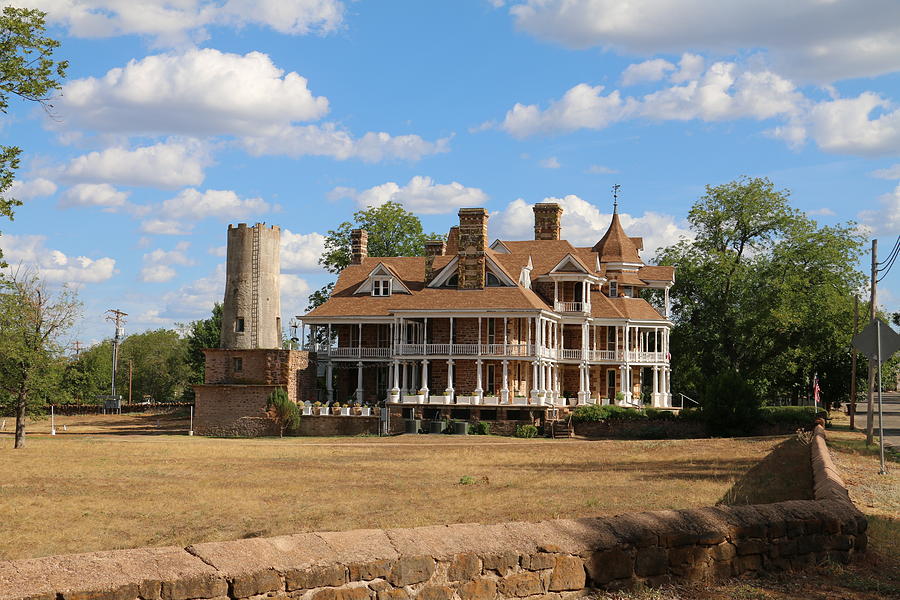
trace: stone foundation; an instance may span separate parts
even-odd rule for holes
[[[608,517],[490,525],[468,524],[401,529],[324,532],[198,544],[183,549],[174,547],[128,550],[0,562],[0,600],[43,599],[166,600],[296,598],[307,600],[490,600],[513,598],[564,600],[588,594],[594,588],[616,589],[683,581],[715,580],[752,573],[800,570],[828,559],[842,563],[865,551],[867,520],[853,505],[825,447],[823,429],[817,427],[811,448],[816,500],[772,504],[634,513]]]

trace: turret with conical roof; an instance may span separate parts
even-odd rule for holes
[[[634,241],[624,231],[620,222],[617,210],[617,202],[614,202],[614,210],[610,226],[602,239],[593,246],[592,251],[598,252],[601,263],[608,263],[617,264],[621,263],[632,264],[639,266],[643,264]]]

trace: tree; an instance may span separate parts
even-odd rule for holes
[[[723,185],[707,186],[706,194],[693,205],[688,220],[696,237],[659,250],[657,263],[677,266],[676,282],[671,291],[675,327],[672,334],[673,386],[691,395],[703,395],[706,379],[720,372],[734,372],[751,384],[759,397],[767,401],[804,398],[816,371],[821,379],[833,382],[849,380],[848,351],[853,319],[853,293],[865,280],[855,266],[864,242],[852,223],[824,227],[788,205],[789,192],[777,189],[769,179],[745,177]]]
[[[158,329],[130,335],[120,345],[119,370],[117,374],[117,390],[128,390],[128,363],[132,363],[132,380],[133,397],[138,398],[149,396],[160,402],[170,402],[179,399],[190,386],[192,374],[188,359],[188,344],[175,329]]]
[[[379,257],[406,256],[419,256],[423,254],[425,241],[431,239],[443,239],[441,234],[424,234],[419,218],[403,208],[401,204],[390,201],[379,206],[369,207],[354,213],[353,222],[345,221],[333,230],[329,230],[325,238],[325,251],[318,261],[328,272],[337,274],[351,263],[351,230],[356,229],[365,229],[368,234],[368,255]],[[334,284],[330,283],[309,296],[308,311],[325,302],[330,297]]]
[[[54,50],[59,47],[59,42],[44,36],[46,12],[5,6],[0,15],[0,112],[7,113],[11,96],[39,103],[48,113],[53,107],[49,104],[51,92],[61,88],[61,82],[68,67],[68,61],[54,61],[52,57]],[[0,146],[0,215],[12,220],[14,208],[21,205],[21,201],[5,196],[12,184],[19,164],[21,149],[15,146]],[[2,252],[0,252],[0,266],[5,266],[2,261]]]
[[[9,275],[0,296],[0,387],[14,402],[16,417],[15,448],[23,448],[25,441],[25,417],[29,404],[46,398],[47,392],[56,387],[51,381],[53,374],[62,370],[57,368],[62,351],[59,341],[60,336],[71,327],[80,310],[80,304],[74,291],[65,286],[59,292],[50,292],[33,271],[20,269]]]
[[[267,398],[267,405],[266,414],[268,418],[274,421],[279,431],[279,436],[283,437],[284,431],[296,428],[300,421],[300,415],[296,403],[290,400],[285,390],[279,387]]]
[[[183,327],[187,346],[187,358],[190,371],[190,382],[196,384],[204,384],[205,370],[205,358],[202,349],[218,348],[220,343],[223,305],[217,301],[213,307],[210,318],[193,321],[187,327]],[[193,389],[189,387],[186,390],[186,397],[193,399]]]

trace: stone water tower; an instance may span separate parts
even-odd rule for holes
[[[245,222],[235,226],[229,225],[227,236],[226,278],[220,347],[224,349],[266,349],[281,348],[282,334],[280,296],[280,228],[276,226],[267,227],[263,222],[249,228]]]

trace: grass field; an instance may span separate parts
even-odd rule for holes
[[[32,424],[25,451],[13,451],[11,435],[0,435],[0,515],[5,530],[16,534],[0,536],[0,558],[9,559],[116,548],[169,545],[318,530],[339,530],[368,527],[403,527],[456,522],[492,522],[586,516],[644,510],[706,506],[722,500],[741,503],[809,497],[809,470],[806,449],[782,437],[729,440],[630,441],[579,441],[443,435],[360,438],[213,439],[170,434],[187,424],[169,417],[150,415],[107,417],[99,416],[58,418],[59,435],[50,438],[48,421]],[[774,470],[758,466],[763,460],[782,466]],[[777,460],[766,459],[775,448]]]

